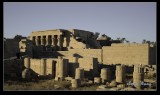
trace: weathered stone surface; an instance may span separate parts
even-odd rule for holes
[[[102,68],[101,71],[101,75],[102,83],[106,83],[104,82],[109,81],[111,80],[111,72],[109,68]]]
[[[100,77],[94,77],[94,83],[100,84],[102,80]]]
[[[31,58],[27,57],[25,58],[24,59],[24,66],[29,69],[30,67],[30,59]]]
[[[118,83],[117,88],[124,89],[126,87],[125,84],[119,84]]]
[[[31,73],[32,72],[28,69],[24,69],[22,72],[22,78],[25,79],[30,80],[32,78]]]
[[[90,80],[89,79],[88,84],[93,84],[93,82],[94,81]]]
[[[76,88],[80,87],[81,83],[80,79],[73,79],[72,78],[71,83],[72,88]]]
[[[51,56],[47,56],[51,54],[55,59],[46,58],[46,70],[39,69],[41,68],[41,67],[39,63],[39,59],[33,58],[30,59],[31,68],[38,73],[42,75],[46,75],[50,74],[54,77],[56,76],[61,77],[65,77],[69,75],[73,77],[77,77],[78,78],[75,74],[76,73],[75,69],[73,65],[73,64],[77,64],[75,67],[77,68],[79,67],[84,68],[84,72],[85,77],[90,77],[92,78],[99,75],[98,68],[98,63],[101,64],[127,64],[131,65],[140,63],[145,65],[152,63],[154,58],[148,58],[152,56],[148,56],[154,53],[151,48],[150,52],[149,50],[151,47],[147,44],[113,44],[110,46],[103,46],[102,50],[100,44],[96,41],[95,36],[92,32],[82,30],[74,29],[67,30],[61,29],[56,29],[54,30],[34,31],[31,33],[29,39],[23,40],[19,44],[23,46],[23,45],[27,47],[27,44],[31,44],[29,45],[33,48],[26,48],[25,50],[32,52],[34,56],[41,59],[43,55],[43,57],[49,57]],[[109,76],[111,76],[107,70],[107,74],[101,74],[102,82],[106,80],[110,80]],[[64,62],[59,61],[58,56],[62,56],[66,58],[67,59],[69,64],[59,64]],[[56,66],[48,66],[50,65],[50,61],[48,60],[57,61]],[[119,81],[117,78],[117,83],[122,81]],[[147,60],[150,59],[149,63]],[[29,41],[33,43],[28,43]],[[23,51],[21,47],[19,48]],[[155,48],[152,47],[154,51]],[[42,73],[42,71],[46,71]],[[139,56],[141,57],[136,57]],[[72,58],[74,57],[75,59]]]
[[[108,85],[111,87],[113,87],[117,86],[117,84],[115,80],[111,81],[112,82]]]
[[[156,64],[156,56],[155,58],[156,53],[156,49],[149,46],[149,44],[126,44],[122,43],[124,44],[111,44],[111,46],[103,46],[102,51],[103,49],[103,63],[106,64],[134,64],[134,65],[137,64],[142,64],[147,65]]]
[[[98,86],[98,88],[103,89],[107,87],[106,85],[102,85]]]
[[[55,77],[55,81],[59,81],[60,79],[57,77]]]
[[[123,65],[116,65],[116,82],[123,83],[121,82],[125,82],[126,77],[126,73],[125,75],[126,72],[125,71],[125,66]]]
[[[97,87],[96,91],[108,91],[109,89],[109,87],[108,89],[106,85],[101,85]]]
[[[82,68],[76,68],[75,75],[75,79],[83,79],[84,77],[84,69]]]
[[[135,65],[134,67],[133,78],[133,82],[134,86],[138,89],[141,89],[142,87],[142,83],[144,80],[144,68],[140,65]]]
[[[65,80],[70,81],[74,78],[71,77],[65,77]]]
[[[114,87],[109,90],[114,91],[119,91],[120,89],[121,88]]]

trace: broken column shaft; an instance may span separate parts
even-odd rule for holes
[[[115,71],[116,75],[116,82],[122,83],[125,82],[125,66],[123,65],[117,65],[116,68],[116,73]]]
[[[144,68],[140,65],[134,65],[133,79],[133,83],[134,85],[137,89],[141,89],[142,87],[141,83],[144,81]]]
[[[64,67],[63,58],[60,56],[58,56],[58,60],[59,68],[59,77],[62,78],[64,77]]]
[[[83,79],[84,77],[84,69],[82,68],[76,68],[75,77],[75,79]]]
[[[94,83],[100,84],[101,82],[101,78],[99,77],[94,77]]]
[[[73,79],[72,78],[71,83],[72,88],[76,88],[80,87],[81,83],[80,79]]]
[[[110,81],[111,77],[111,73],[109,68],[104,68],[102,69],[101,70],[101,75],[102,83],[108,81]]]
[[[59,79],[64,79],[64,76],[65,78],[68,74],[68,59],[64,59],[62,56],[58,56],[58,62],[57,60],[58,64],[56,64],[56,77],[61,78]]]

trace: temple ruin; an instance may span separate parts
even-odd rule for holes
[[[33,31],[27,39],[22,39],[19,43],[20,55],[21,55],[20,59],[12,60],[5,60],[4,63],[13,63],[10,61],[17,61],[17,63],[22,64],[18,66],[20,67],[19,72],[15,72],[9,73],[9,69],[6,64],[3,71],[9,75],[14,74],[20,76],[24,79],[29,79],[41,77],[48,77],[57,81],[62,81],[69,77],[71,78],[71,85],[73,88],[77,88],[81,86],[81,81],[86,79],[94,81],[93,83],[98,84],[103,84],[110,83],[113,79],[118,83],[117,87],[124,88],[124,84],[127,83],[126,77],[126,73],[129,72],[127,68],[135,68],[129,71],[133,74],[133,82],[137,85],[133,85],[138,89],[142,89],[141,82],[144,81],[144,68],[150,67],[154,69],[154,73],[156,70],[156,46],[152,46],[148,43],[144,44],[132,43],[121,43],[115,40],[111,40],[105,36],[98,38],[96,34],[92,32],[83,30],[73,29],[68,30],[62,29],[54,29],[56,30]]]

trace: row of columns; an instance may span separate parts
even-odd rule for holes
[[[36,37],[31,39],[36,43],[37,47],[39,45],[43,45],[48,46],[46,45],[58,46],[56,45],[60,46],[61,49],[63,46],[63,40],[62,35],[56,35],[58,36],[53,35],[51,36],[46,36],[46,38],[43,37],[45,36],[34,36]]]
[[[48,73],[47,68],[48,68],[47,65],[47,59],[45,58],[41,58],[40,61],[39,67],[36,68],[40,70],[38,73],[40,75],[44,76],[48,75],[47,71]],[[34,65],[31,65],[31,58],[29,57],[25,57],[24,60],[24,65],[25,69],[29,69],[28,70],[24,70],[24,74],[23,75],[27,74],[25,73],[27,72],[29,72],[27,71],[34,68],[32,66]],[[49,68],[52,68],[52,72],[50,73],[54,78],[55,76],[55,72],[56,66],[55,68],[56,64],[56,61],[52,61],[52,62],[51,66],[53,66]],[[32,64],[33,64],[33,63],[32,62]],[[49,64],[50,64],[50,63],[49,62]]]
[[[144,70],[143,66],[139,65],[134,65],[133,79],[133,83],[134,85],[137,89],[141,89],[143,84],[142,84],[144,80]],[[116,81],[118,83],[125,83],[126,81],[126,70],[125,65],[116,65],[116,73],[115,71]],[[94,77],[94,83],[105,83],[106,81],[110,81],[111,79],[111,70],[108,68],[102,68],[101,71],[100,77]]]

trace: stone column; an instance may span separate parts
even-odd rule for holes
[[[34,36],[31,36],[31,40],[35,43],[35,39]]]
[[[52,39],[50,35],[48,38],[48,45],[52,45],[52,41],[51,43]]]
[[[41,45],[44,45],[44,39],[42,35],[41,38]]]
[[[30,59],[31,58],[27,57],[25,58],[24,59],[24,66],[29,69],[30,67]]]
[[[30,36],[30,40],[34,41],[33,40],[33,36]]]
[[[116,75],[116,82],[122,83],[125,82],[125,66],[123,65],[117,65],[116,68],[116,73],[115,71]]]
[[[58,42],[59,50],[62,50],[63,46],[63,42],[62,35],[58,35]]]
[[[73,57],[73,61],[74,63],[78,63],[78,57]]]
[[[70,62],[70,73],[72,77],[75,77],[76,68],[78,68],[78,57],[73,57],[72,62],[71,64]]]
[[[62,56],[58,56],[58,64],[55,65],[57,65],[56,68],[57,69],[58,66],[58,70],[56,70],[58,72],[56,73],[60,79],[61,78],[67,77],[69,69],[67,68],[69,68],[68,59],[63,59],[63,57]]]
[[[38,36],[36,36],[35,41],[36,45],[38,46],[39,45],[39,41]]]
[[[48,35],[46,35],[46,47],[48,44]]]
[[[56,75],[55,75],[58,79],[59,75],[59,63],[57,59],[56,68]]]
[[[58,56],[58,60],[59,68],[59,76],[57,77],[63,78],[64,76],[64,67],[63,60],[62,56]]]
[[[144,81],[144,68],[140,65],[134,65],[133,79],[133,83],[134,85],[137,89],[141,89],[142,87],[141,83]]]
[[[67,68],[69,67],[68,64],[68,59],[63,59],[63,57],[62,56],[58,56],[58,61],[57,59],[58,64],[56,64],[56,77],[62,80],[65,78],[63,77],[67,77],[69,69]]]
[[[41,75],[46,75],[46,59],[42,58],[41,61]]]
[[[73,79],[72,78],[71,83],[72,88],[76,88],[80,87],[81,83],[80,79]]]
[[[94,83],[100,84],[101,82],[101,78],[99,77],[94,77]]]
[[[105,81],[110,81],[111,79],[111,73],[109,68],[103,68],[102,67],[101,72],[100,76],[101,74],[102,83],[107,82]]]
[[[22,78],[28,80],[30,80],[32,76],[31,77],[31,73],[29,69],[27,68],[28,69],[24,69],[22,72]]]
[[[62,44],[65,46],[63,47],[67,47],[67,39],[68,38],[64,37],[64,43],[66,44]]]
[[[53,34],[52,36],[52,45],[54,48],[55,44],[55,39]]]
[[[75,79],[80,79],[80,80],[84,78],[84,69],[82,68],[76,68],[75,77]]]

